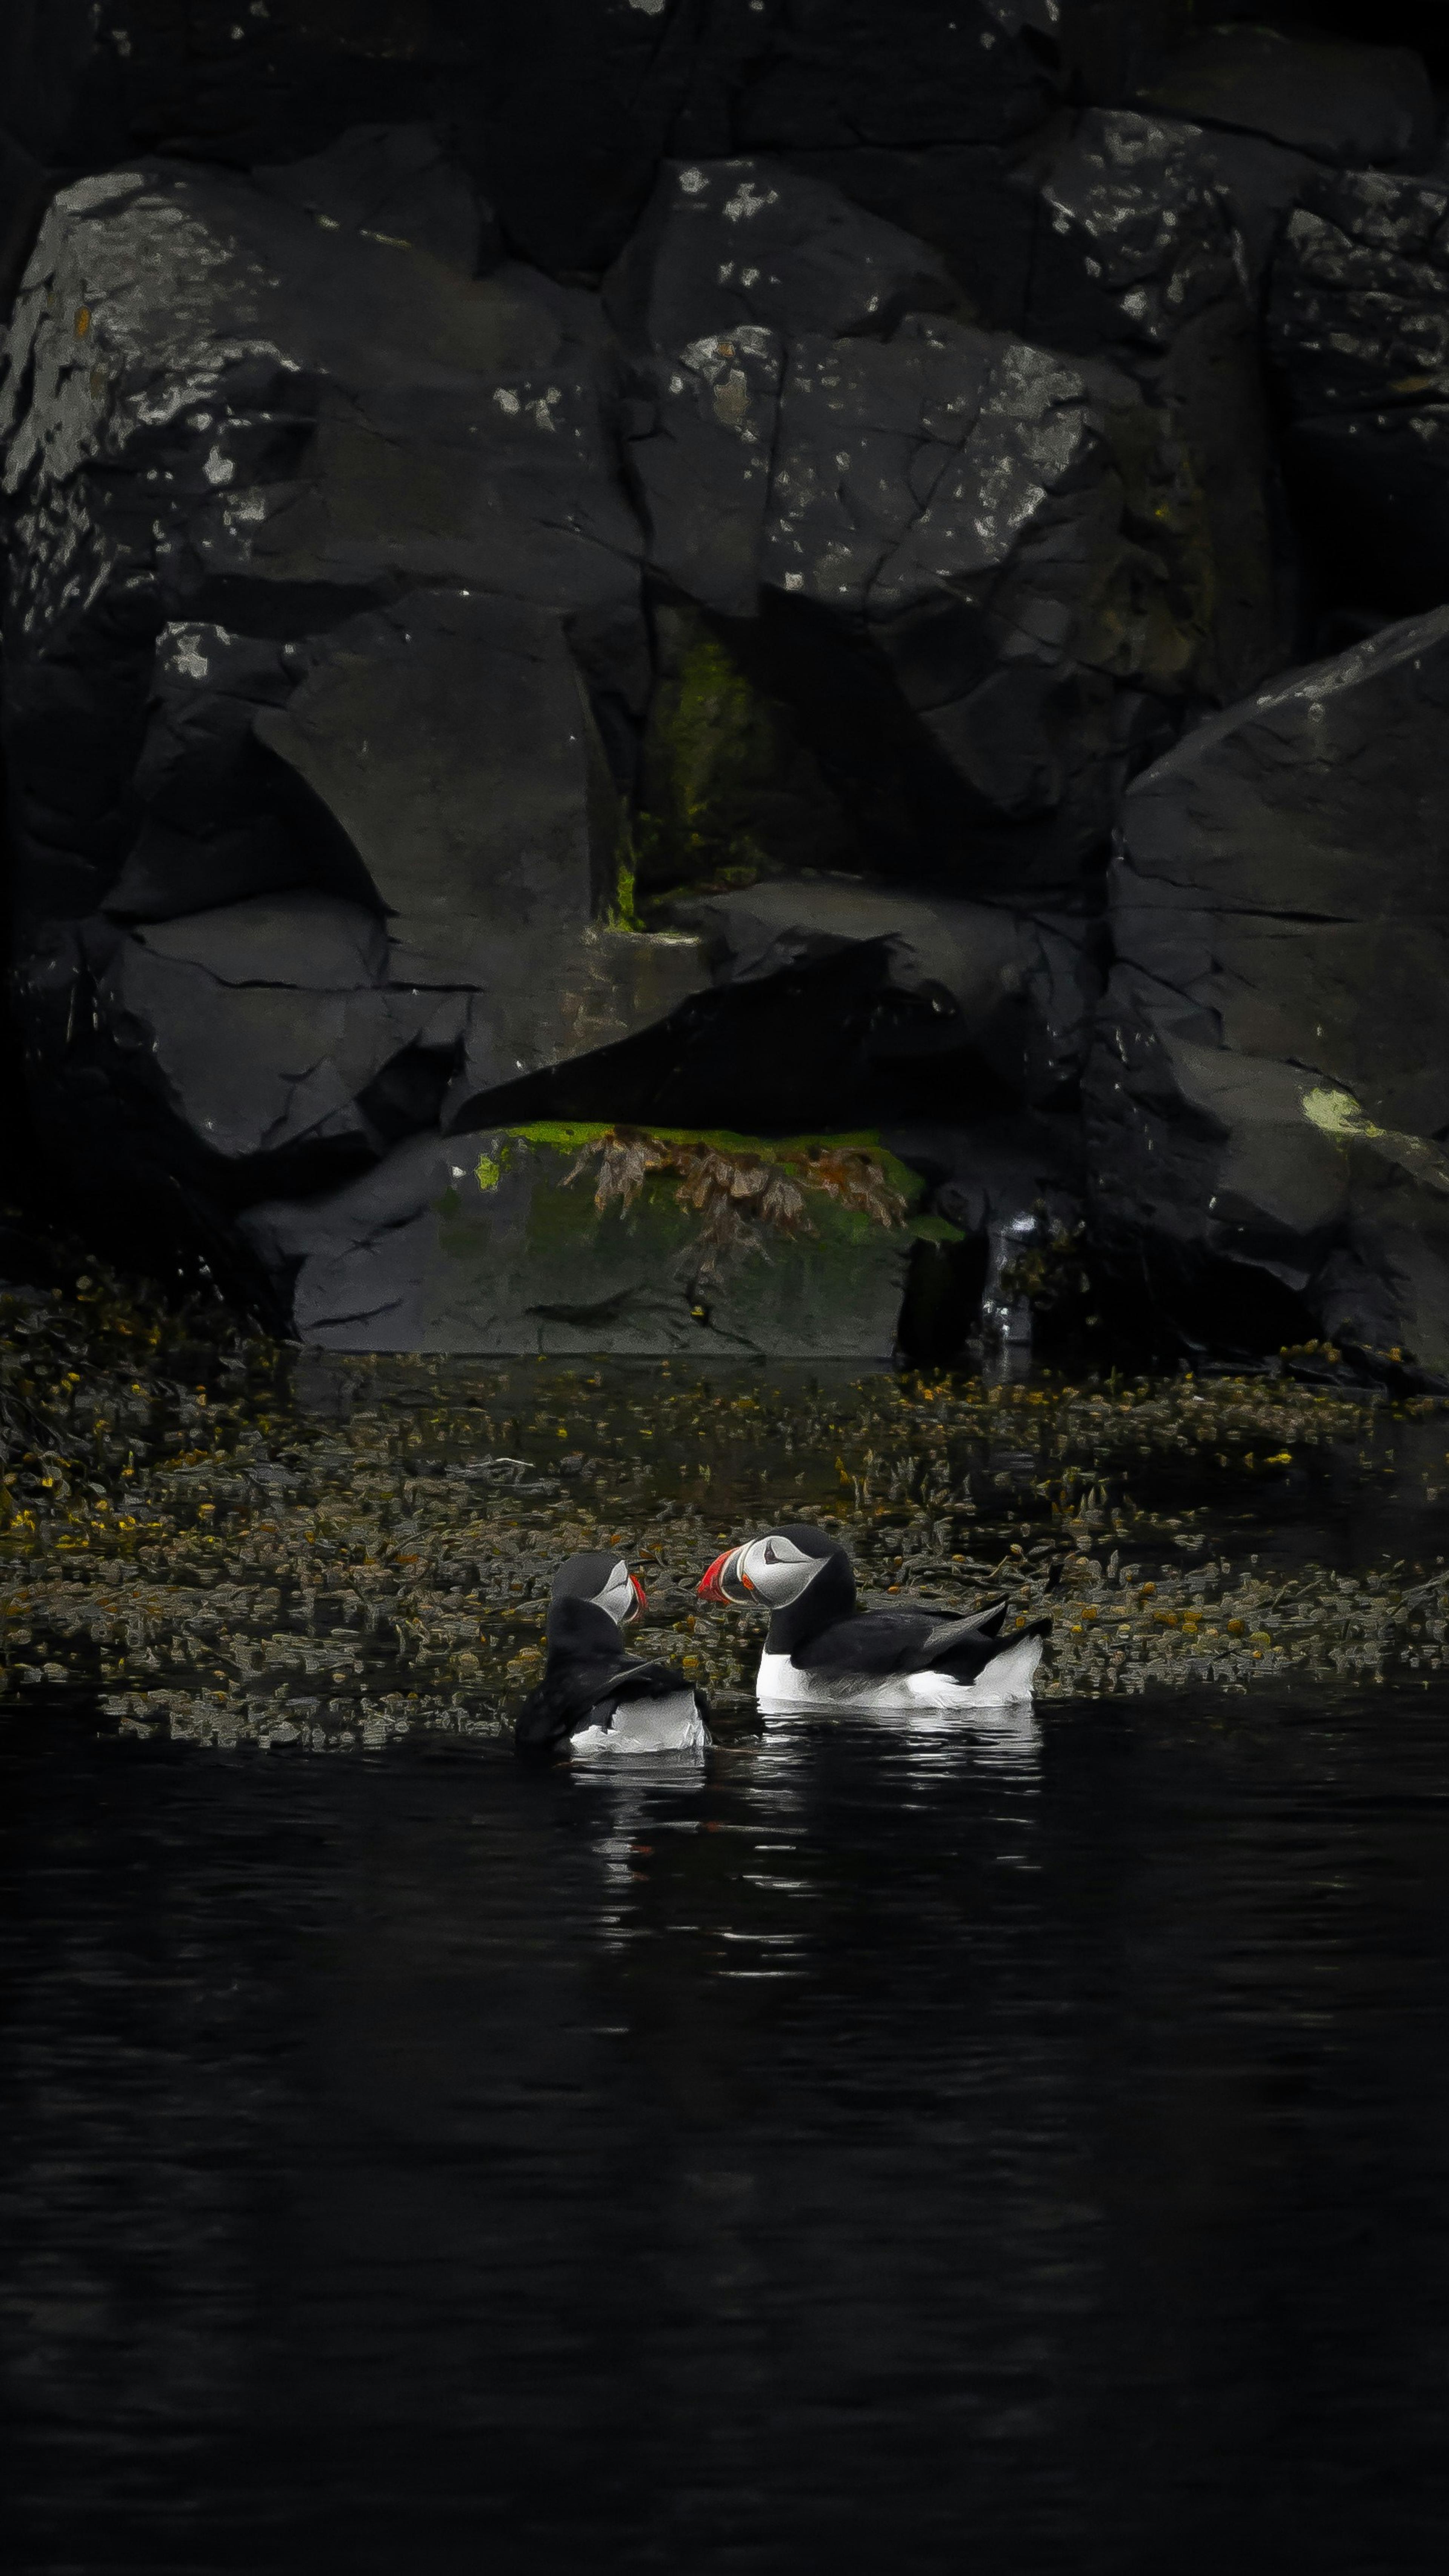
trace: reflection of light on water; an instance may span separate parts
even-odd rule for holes
[[[1041,1725],[1031,1701],[1021,1701],[989,1711],[913,1711],[876,1714],[865,1721],[876,1731],[888,1730],[908,1754],[916,1750],[955,1752],[967,1756],[973,1768],[1015,1775],[1034,1783],[1039,1772],[1042,1743]],[[963,1766],[954,1761],[942,1767],[957,1769]]]
[[[845,1728],[861,1728],[899,1748],[907,1757],[918,1756],[927,1770],[956,1772],[966,1767],[1015,1776],[1035,1787],[1040,1769],[1043,1732],[1033,1702],[1025,1700],[990,1708],[954,1710],[900,1708],[895,1710],[854,1711],[838,1716],[786,1713],[769,1715],[769,1745],[778,1754],[789,1745],[798,1756],[813,1740]]]
[[[570,1783],[588,1802],[597,1827],[593,1843],[601,1868],[598,1934],[606,1952],[661,1934],[703,1937],[722,1944],[712,1977],[743,1980],[772,1979],[803,1974],[800,1936],[792,1929],[755,1929],[736,1920],[741,1889],[757,1888],[768,1897],[812,1895],[809,1881],[777,1875],[779,1862],[794,1853],[801,1805],[797,1750],[755,1743],[745,1751],[752,1820],[748,1825],[705,1810],[715,1805],[704,1756],[663,1755],[616,1765],[575,1765]],[[647,1884],[647,1865],[660,1844],[675,1836],[718,1837],[748,1846],[748,1858],[766,1865],[739,1869],[730,1885],[712,1889],[706,1875],[699,1883],[698,1895],[719,1897],[665,1923],[638,1920],[639,1899]]]

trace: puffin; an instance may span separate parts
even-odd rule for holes
[[[621,1556],[605,1550],[571,1556],[555,1572],[546,1627],[547,1656],[543,1679],[524,1702],[515,1727],[515,1745],[520,1754],[549,1757],[617,1757],[703,1750],[710,1744],[702,1698],[682,1670],[630,1656],[624,1644],[622,1628],[642,1615],[648,1596]]]
[[[917,1607],[864,1612],[857,1608],[855,1576],[846,1550],[812,1525],[794,1524],[728,1550],[713,1562],[697,1588],[700,1598],[742,1607],[758,1601],[772,1612],[757,1680],[757,1702],[765,1710],[892,1711],[1003,1708],[1028,1698],[1050,1619],[1041,1618],[1003,1638],[1004,1598],[964,1617]]]

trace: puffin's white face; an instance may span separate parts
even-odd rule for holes
[[[783,1609],[797,1601],[820,1571],[825,1560],[804,1553],[782,1535],[772,1534],[741,1549],[736,1561],[739,1572],[750,1590],[773,1609]]]
[[[619,1624],[634,1615],[638,1607],[638,1600],[625,1563],[621,1559],[616,1564],[600,1592],[593,1596],[593,1602]]]

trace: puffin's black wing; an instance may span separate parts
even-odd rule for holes
[[[523,1704],[515,1728],[515,1745],[520,1752],[550,1752],[588,1722],[607,1724],[620,1701],[666,1698],[690,1686],[686,1675],[678,1669],[621,1655],[611,1658],[568,1659],[549,1671]]]
[[[909,1659],[925,1647],[933,1630],[940,1625],[926,1612],[907,1610],[861,1612],[832,1623],[793,1651],[790,1659],[797,1669],[809,1671],[825,1669],[881,1676],[912,1667]]]
[[[968,1616],[937,1619],[918,1656],[903,1669],[914,1671],[943,1671],[962,1678],[973,1678],[1002,1647],[1001,1633],[1008,1605],[1004,1599]]]
[[[879,1677],[940,1669],[969,1678],[993,1658],[1006,1609],[1004,1600],[961,1618],[915,1609],[864,1612],[834,1623],[794,1651],[791,1660],[799,1670],[832,1670]]]

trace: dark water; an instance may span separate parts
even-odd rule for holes
[[[806,1723],[736,1736],[699,1775],[520,1776],[500,1749],[422,1741],[375,1756],[244,1755],[123,1739],[81,1713],[10,1716],[0,1734],[4,1853],[0,2308],[7,2414],[4,2565],[15,2570],[817,2570],[1157,2571],[1438,2569],[1449,2537],[1449,1715],[1437,1684],[1328,1707],[1243,1698],[1056,1705],[1006,1737]]]

